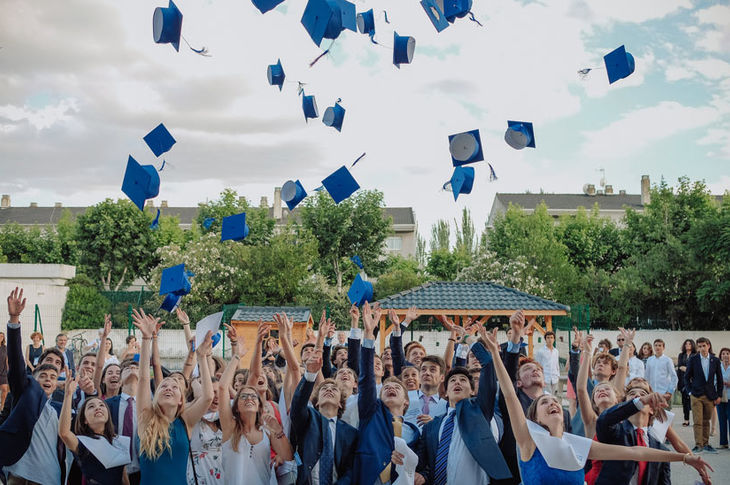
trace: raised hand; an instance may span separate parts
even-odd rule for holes
[[[388,318],[391,323],[396,327],[400,325],[400,320],[394,309],[390,308],[392,309],[388,309]]]
[[[78,375],[74,378],[69,368],[65,366],[64,372],[65,370],[66,380],[64,386],[64,392],[65,392],[64,396],[72,396],[75,392],[78,386]]]
[[[482,326],[479,331],[480,335],[485,342],[488,350],[495,356],[499,356],[500,349],[499,345],[497,341],[497,328],[495,327],[491,332],[487,332],[485,328]]]
[[[709,477],[708,470],[714,472],[714,470],[701,456],[689,454],[685,456],[684,462],[697,470],[702,478],[705,484],[710,484],[712,483]]]
[[[189,324],[190,322],[189,318],[185,311],[183,311],[178,305],[175,310],[178,320],[183,324]]]
[[[518,310],[510,316],[510,321],[509,319],[510,326],[513,332],[512,337],[512,341],[517,344],[525,329],[525,316],[523,310]]]
[[[622,327],[619,327],[620,335],[624,337],[624,344],[625,346],[631,343],[633,343],[633,339],[634,339],[636,334],[636,330],[632,329],[628,330]]]
[[[582,345],[583,351],[587,353],[587,355],[590,355],[592,351],[592,344],[594,339],[594,335],[588,334],[582,340]]]
[[[641,397],[640,400],[644,405],[650,406],[653,411],[655,419],[656,419],[660,422],[664,422],[666,419],[666,414],[665,410],[668,406],[667,400],[665,399],[664,395],[655,392]]]
[[[412,306],[407,310],[406,315],[403,324],[407,326],[414,320],[419,317],[418,316],[417,310],[416,306]]]
[[[270,434],[275,436],[283,433],[283,429],[281,425],[278,421],[275,416],[270,413],[266,413],[262,415],[264,427],[268,430]]]
[[[262,343],[263,341],[269,333],[270,331],[270,327],[269,325],[264,323],[262,319],[260,319],[258,323],[257,336],[257,344]]]
[[[380,311],[377,312],[377,319],[378,320],[374,319],[375,315],[371,310],[370,304],[366,301],[363,306],[363,324],[367,337],[365,338],[374,338],[374,330],[376,326],[380,316]]]
[[[349,313],[351,317],[351,328],[358,328],[358,324],[360,317],[360,311],[357,305],[353,304],[350,308]]]
[[[309,359],[307,360],[306,365],[306,371],[312,373],[316,373],[320,371],[323,363],[322,358],[322,350],[316,349],[311,355]]]
[[[143,338],[151,338],[155,333],[157,328],[166,322],[160,322],[160,319],[147,314],[141,309],[133,309],[132,315],[133,325],[139,329],[143,336]]]
[[[26,298],[23,297],[23,290],[16,287],[10,294],[7,299],[8,311],[10,318],[10,323],[14,324],[19,323],[19,319],[20,315],[24,309],[26,304]]]
[[[103,345],[104,341],[109,335],[111,331],[112,326],[111,315],[109,314],[105,314],[104,320],[104,325],[102,333],[102,343]]]
[[[206,335],[203,341],[196,350],[199,359],[204,358],[212,352],[212,338],[213,332],[209,330]]]
[[[238,344],[238,337],[237,332],[235,328],[229,324],[224,323],[223,325],[227,330],[227,336],[229,340],[232,344],[234,343]]]
[[[578,328],[574,326],[573,329],[574,334],[573,338],[572,347],[577,348],[575,349],[580,349],[583,336],[583,335],[582,331],[578,330]]]

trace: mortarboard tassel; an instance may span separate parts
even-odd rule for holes
[[[378,45],[378,42],[374,39],[375,33],[374,31],[373,31],[369,33],[369,36],[371,43]]]
[[[184,36],[182,36],[183,39],[190,49],[195,53],[202,56],[207,57],[212,57],[207,48],[204,46],[200,49],[196,49],[192,47],[188,41],[186,40]]]
[[[207,230],[209,230],[215,220],[215,218],[209,217],[210,218],[206,218],[203,222],[203,227]]]
[[[601,69],[603,68],[599,67],[594,67],[592,68],[584,68],[577,71],[578,74],[580,79],[583,80],[587,79],[587,78],[589,74],[592,70]]]
[[[302,83],[301,81],[297,81],[298,85],[297,92],[298,95],[303,95],[304,91],[304,87],[306,83]]]
[[[498,178],[491,164],[488,163],[488,164],[490,171],[489,181],[492,182],[498,180]]]
[[[163,158],[163,162],[161,166],[158,171],[161,172],[162,172],[165,167],[166,163],[166,162]]]
[[[323,52],[309,64],[310,68],[314,66],[321,58],[329,54],[332,47],[336,39],[333,39],[328,48]]]
[[[387,16],[387,11],[383,10],[384,18],[386,23],[389,24],[390,24],[390,23]]]
[[[469,13],[468,11],[470,18],[470,20],[476,23],[481,27],[483,27],[483,26],[476,18],[474,13],[470,11]]]
[[[365,158],[366,152],[365,152],[357,158],[352,164],[350,168],[354,167],[364,156]]]
[[[324,186],[322,185],[318,187],[313,190],[318,192],[324,189]]]
[[[157,213],[155,218],[153,221],[150,226],[150,229],[155,230],[159,229],[159,223],[160,213],[161,213],[160,209],[157,209]]]

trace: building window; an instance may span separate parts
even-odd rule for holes
[[[400,251],[402,247],[402,238],[400,237],[389,237],[387,238],[386,239],[386,246],[388,250],[393,251]]]

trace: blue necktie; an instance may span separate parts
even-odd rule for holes
[[[450,413],[446,419],[441,437],[438,445],[434,476],[434,485],[445,485],[447,482],[447,465],[449,449],[453,432],[455,411]]]
[[[325,419],[324,421],[325,425],[322,430],[323,436],[323,447],[319,464],[319,485],[332,485],[334,450],[330,428],[331,419]]]

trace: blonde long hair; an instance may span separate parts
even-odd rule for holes
[[[161,382],[156,391],[150,408],[142,410],[138,433],[140,441],[140,454],[144,454],[151,460],[156,460],[166,451],[172,452],[170,441],[170,422],[168,418],[164,413],[159,404],[159,390],[163,383],[169,379],[175,380],[169,376]],[[174,420],[181,416],[184,409],[184,390],[180,388],[181,401],[177,409]]]
[[[235,425],[231,439],[231,445],[234,452],[238,452],[238,448],[240,440],[244,433],[242,416],[238,408],[238,404],[241,398],[241,394],[245,391],[253,392],[257,396],[258,404],[258,408],[256,414],[255,426],[258,430],[262,424],[263,402],[255,387],[249,386],[243,386],[237,393],[234,401],[232,405],[232,413]]]

